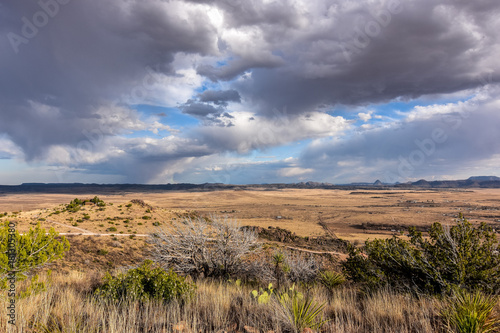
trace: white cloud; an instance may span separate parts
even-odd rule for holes
[[[315,170],[311,168],[290,167],[278,170],[278,174],[281,176],[286,177],[293,177],[300,176],[313,173]]]
[[[372,117],[372,115],[373,111],[369,111],[371,112],[364,113],[362,112],[358,113],[358,117],[364,122],[365,122],[369,121]]]
[[[9,138],[4,135],[0,134],[0,159],[3,158],[16,158],[20,159],[24,156],[22,149],[13,142]]]
[[[207,126],[201,127],[195,130],[203,137],[203,141],[215,147],[226,150],[232,150],[242,153],[247,153],[252,150],[259,149],[286,144],[304,139],[324,137],[337,136],[341,134],[351,126],[349,121],[342,117],[338,116],[335,117],[324,113],[313,112],[298,116],[291,116],[280,114],[273,118],[261,117],[252,113],[244,112],[233,112],[229,120],[233,125],[228,127],[212,126]]]

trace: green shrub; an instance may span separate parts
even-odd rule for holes
[[[81,207],[84,203],[83,201],[78,199],[79,198],[75,198],[74,200],[69,203],[71,204],[66,205],[66,210],[70,212],[75,212],[79,211]]]
[[[90,218],[91,217],[87,214],[84,214],[83,219],[89,220]]]
[[[116,227],[109,227],[111,228],[107,228],[106,231],[110,232],[114,232],[118,230],[117,229]]]
[[[146,220],[150,220],[152,218],[149,216],[142,216],[142,219]]]
[[[421,233],[414,228],[410,228],[410,242],[397,237],[384,240],[367,241],[363,250],[349,247],[349,257],[343,264],[344,271],[350,279],[370,285],[375,286],[387,283],[393,286],[434,293],[449,292],[455,287],[470,289],[479,288],[488,292],[493,292],[500,289],[500,263],[499,242],[491,228],[483,223],[477,227],[472,226],[461,214],[455,225],[450,228],[445,228],[439,223],[434,223],[430,230],[428,239],[424,238]]]
[[[494,315],[493,311],[498,299],[494,296],[487,296],[478,291],[471,293],[464,290],[455,291],[455,296],[449,300],[446,308],[440,312],[445,322],[446,327],[450,333],[483,333],[498,332],[497,329],[500,329],[500,318]]]
[[[104,207],[106,205],[103,200],[99,199],[96,195],[93,199],[89,200],[91,202],[100,207]]]
[[[179,276],[173,271],[166,272],[161,268],[155,265],[150,260],[146,260],[142,265],[137,268],[128,271],[114,276],[108,273],[105,275],[103,283],[95,292],[98,297],[118,301],[135,301],[133,300],[145,301],[151,299],[156,299],[168,302],[176,298],[181,299],[192,296],[196,287],[194,283],[186,282],[184,277]]]
[[[99,249],[97,252],[97,254],[102,255],[106,255],[110,252],[104,249]]]
[[[69,243],[65,237],[59,237],[57,232],[52,228],[47,231],[38,224],[35,229],[30,228],[29,231],[21,235],[15,229],[14,223],[6,221],[0,229],[0,279],[5,278],[9,272],[15,271],[17,278],[24,279],[32,270],[44,267],[53,261],[63,257],[70,247]],[[9,248],[9,239],[12,240],[15,247],[15,267],[9,265],[10,246]],[[9,234],[14,235],[9,238]]]

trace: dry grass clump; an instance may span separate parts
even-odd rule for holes
[[[250,295],[252,288],[231,283],[201,280],[197,283],[197,291],[195,297],[186,303],[175,301],[166,304],[156,301],[118,303],[101,300],[91,297],[91,291],[95,286],[97,278],[89,279],[90,273],[73,272],[69,274],[55,274],[49,279],[45,276],[40,279],[48,283],[46,290],[28,296],[17,301],[17,326],[8,325],[6,307],[8,301],[4,294],[0,301],[0,332],[104,332],[108,333],[157,332],[197,332],[238,331],[245,332],[245,326],[254,328],[260,332],[295,332],[278,301],[274,299],[266,304],[260,304]],[[333,290],[328,290],[318,285],[307,290],[307,296],[313,298],[319,304],[327,303],[323,309],[323,319],[329,321],[322,327],[321,332],[393,332],[403,333],[417,332],[422,333],[439,331],[443,328],[440,311],[447,303],[431,296],[417,297],[384,289],[368,294],[361,293],[352,286],[341,286]],[[19,282],[18,286],[19,291],[26,287],[27,282]]]

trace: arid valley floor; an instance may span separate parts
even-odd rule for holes
[[[172,221],[186,217],[219,215],[235,219],[243,226],[274,227],[285,229],[307,240],[318,237],[346,239],[358,245],[369,239],[390,237],[394,234],[404,233],[408,226],[417,226],[423,231],[435,221],[450,225],[461,211],[472,223],[486,222],[500,233],[500,189],[401,190],[397,189],[371,190],[342,190],[302,189],[262,190],[235,190],[200,192],[127,193],[112,195],[102,195],[95,193],[84,195],[50,194],[13,194],[0,196],[0,211],[9,213],[2,220],[16,221],[20,233],[39,223],[45,228],[54,227],[56,231],[67,236],[72,246],[65,259],[56,265],[69,269],[87,267],[115,267],[132,264],[147,254],[147,235],[158,226],[168,228]],[[63,212],[65,205],[75,198],[89,199],[97,195],[107,204],[104,210],[93,206],[85,206],[77,213]],[[144,204],[130,203],[134,199],[142,200]]]

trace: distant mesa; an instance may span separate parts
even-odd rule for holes
[[[416,182],[412,183],[412,185],[422,187],[431,187],[431,184],[427,181],[424,179],[422,179]]]
[[[25,183],[21,185],[0,185],[0,196],[9,193],[62,193],[99,195],[130,192],[128,193],[138,193],[151,192],[160,193],[168,191],[206,191],[229,190],[263,190],[270,191],[290,188],[299,189],[338,189],[347,190],[364,189],[368,190],[373,189],[385,189],[389,188],[412,189],[483,188],[500,188],[500,177],[494,176],[474,176],[467,179],[457,180],[437,180],[429,181],[422,179],[415,182],[395,183],[392,184],[384,183],[378,179],[373,183],[364,182],[345,184],[335,184],[324,182],[306,181],[308,182],[290,183],[248,184],[239,185],[218,183],[193,184],[187,183],[163,184],[93,184],[71,183],[67,184],[61,183]]]
[[[494,176],[473,176],[468,178],[469,181],[481,182],[488,181],[500,181],[500,177]]]

